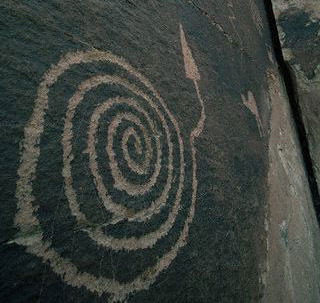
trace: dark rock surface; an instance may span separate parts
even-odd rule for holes
[[[1,100],[1,217],[0,302],[257,302],[281,297],[282,302],[301,302],[302,295],[308,303],[319,300],[319,234],[306,177],[286,95],[275,61],[263,1],[72,1],[5,1],[0,2]],[[304,291],[292,292],[298,286]]]

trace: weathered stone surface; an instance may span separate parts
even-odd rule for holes
[[[246,302],[301,302],[319,302],[319,234],[306,177],[286,95],[274,57],[263,1],[73,1],[29,1],[4,1],[0,2],[1,76],[0,80],[2,128],[1,171],[1,221],[0,301],[10,302]]]
[[[269,79],[269,96],[272,104],[271,125],[269,144],[269,171],[268,175],[269,191],[269,197],[266,226],[267,231],[267,269],[265,278],[266,286],[262,302],[317,302],[319,298],[320,265],[319,261],[320,243],[319,228],[314,209],[305,170],[301,151],[294,124],[290,117],[291,113],[283,83],[278,77],[271,73]]]
[[[320,113],[319,105],[320,93],[320,1],[314,0],[303,1],[293,0],[286,1],[280,0],[272,0],[284,57],[291,69],[292,75],[296,89],[296,94],[301,110],[303,121],[306,129],[310,151],[313,162],[314,170],[317,180],[318,188],[320,189]]]

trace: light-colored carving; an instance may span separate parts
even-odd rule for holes
[[[203,129],[205,120],[206,118],[205,112],[204,103],[201,96],[199,87],[198,82],[200,79],[200,75],[198,69],[192,56],[191,50],[189,46],[188,45],[182,25],[180,23],[180,30],[181,44],[184,60],[185,69],[186,73],[186,78],[193,80],[195,87],[198,99],[200,103],[201,107],[201,114],[200,119],[197,126],[193,131],[191,134],[192,143],[191,146],[193,146],[193,142],[194,138],[199,136]],[[194,163],[196,164],[195,160]]]
[[[256,102],[255,98],[251,91],[250,92],[249,90],[247,98],[245,95],[241,94],[241,96],[243,103],[251,112],[254,116],[255,116],[259,131],[260,137],[263,137],[263,128],[260,117]]]
[[[190,47],[188,45],[183,28],[181,24],[180,25],[180,38],[183,56],[184,60],[184,64],[185,68],[186,78],[191,79],[196,81],[200,80],[200,76],[199,72],[192,55]]]
[[[89,64],[93,62],[108,62],[119,66],[138,81],[149,93],[147,94],[130,81],[113,75],[104,75],[94,76],[82,82],[68,102],[62,139],[63,153],[63,175],[69,207],[79,226],[90,226],[90,221],[81,210],[77,200],[77,193],[73,186],[73,179],[71,167],[74,156],[72,151],[73,121],[77,107],[84,99],[85,94],[99,85],[108,85],[117,86],[131,92],[138,99],[117,97],[108,99],[97,106],[91,117],[88,131],[87,152],[89,156],[89,166],[95,181],[97,191],[107,211],[112,214],[112,219],[105,224],[114,224],[122,220],[142,222],[149,219],[165,206],[174,181],[178,183],[173,203],[168,217],[158,229],[140,237],[116,239],[104,233],[102,227],[89,228],[85,229],[89,237],[99,245],[115,250],[125,250],[129,251],[151,247],[162,237],[166,236],[173,225],[181,206],[181,200],[185,178],[184,144],[178,123],[155,88],[146,78],[123,59],[109,52],[93,51],[69,53],[49,69],[39,86],[33,114],[25,129],[22,153],[18,176],[16,196],[18,201],[18,209],[14,223],[19,227],[21,234],[27,234],[31,230],[41,230],[32,237],[21,237],[14,240],[15,243],[25,246],[28,252],[37,256],[44,262],[48,263],[52,269],[67,284],[76,287],[82,287],[101,296],[104,292],[110,294],[110,302],[123,301],[133,292],[148,289],[160,273],[168,267],[185,244],[189,233],[189,228],[194,216],[197,191],[196,158],[195,140],[203,130],[205,118],[204,107],[197,82],[200,76],[180,25],[180,33],[187,77],[193,79],[202,110],[200,119],[196,127],[191,133],[189,138],[192,154],[192,193],[190,207],[181,232],[173,246],[163,255],[159,257],[157,262],[131,281],[125,283],[102,275],[97,276],[81,271],[69,260],[58,253],[50,241],[44,238],[40,223],[36,215],[37,206],[45,201],[37,201],[33,193],[33,181],[36,177],[36,170],[40,149],[39,145],[44,128],[45,117],[48,106],[49,90],[61,75],[77,64]],[[110,170],[116,188],[132,196],[140,196],[146,194],[155,186],[162,163],[161,143],[156,125],[142,105],[141,101],[152,110],[158,118],[164,131],[168,152],[166,183],[158,197],[146,208],[136,212],[114,201],[107,190],[110,184],[105,185],[99,172],[95,147],[97,130],[102,114],[106,114],[113,105],[123,103],[143,115],[148,125],[144,125],[139,118],[130,112],[121,112],[114,117],[109,126],[106,136],[106,151],[108,155]],[[150,173],[153,148],[150,138],[154,138],[156,153],[156,161],[153,166],[154,170],[146,184],[132,184],[122,173],[114,156],[113,138],[117,128],[125,120],[132,122],[136,126],[127,128],[122,136],[121,147],[129,168],[139,175]],[[140,154],[144,153],[144,161],[140,164],[131,158],[128,149],[128,141],[131,136],[135,139],[136,152]],[[179,155],[179,178],[173,177],[173,154],[175,145]],[[142,151],[142,144],[135,127],[140,128],[147,149]],[[178,142],[173,142],[167,120],[173,126]]]

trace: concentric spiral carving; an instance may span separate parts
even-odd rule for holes
[[[26,247],[28,252],[38,256],[45,262],[68,284],[75,287],[83,287],[100,295],[105,293],[110,294],[110,301],[120,301],[125,299],[130,293],[148,288],[162,271],[167,268],[176,256],[180,248],[185,245],[189,230],[189,226],[194,217],[197,184],[194,139],[201,133],[202,125],[197,127],[190,135],[190,144],[192,152],[192,183],[192,194],[188,196],[189,202],[182,205],[182,201],[186,174],[185,149],[179,125],[156,90],[147,79],[123,59],[109,52],[95,51],[69,53],[48,70],[39,86],[34,111],[30,121],[26,127],[17,188],[18,210],[15,221],[23,235],[33,230],[41,230],[35,236],[22,238],[16,242]],[[44,230],[36,211],[46,201],[38,201],[33,192],[33,182],[37,177],[37,168],[40,151],[40,141],[43,134],[46,114],[49,104],[49,93],[60,77],[75,66],[94,63],[106,63],[120,68],[127,77],[119,76],[114,73],[94,75],[82,81],[68,101],[61,142],[63,153],[63,163],[62,172],[67,203],[79,229],[85,235],[98,247],[116,252],[121,251],[129,254],[137,250],[154,249],[157,242],[167,236],[174,225],[178,214],[182,207],[188,207],[181,229],[173,244],[166,249],[153,265],[147,266],[143,272],[126,282],[120,281],[113,277],[108,277],[101,273],[97,276],[89,272],[83,272],[71,259],[60,254],[51,241],[44,236]],[[105,222],[99,224],[93,223],[79,202],[79,194],[73,180],[82,176],[75,176],[73,170],[75,135],[76,130],[74,124],[79,106],[84,102],[89,102],[86,97],[91,92],[102,86],[114,88],[118,91],[126,91],[126,96],[115,95],[97,104],[93,110],[88,124],[85,153],[88,157],[88,165],[98,198],[108,216]],[[166,218],[154,228],[143,234],[120,237],[108,232],[108,228],[120,228],[120,222],[143,224],[150,222],[154,216],[158,215],[167,208]],[[148,200],[147,206],[141,207],[129,206],[120,200],[124,197],[130,201]],[[129,176],[144,177],[141,182],[136,182]],[[104,152],[98,151],[97,146],[102,142],[104,146]],[[106,131],[101,134],[102,125],[106,125]],[[109,175],[111,182],[106,182],[105,174]]]

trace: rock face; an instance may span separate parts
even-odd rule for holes
[[[264,6],[262,1],[82,1],[62,1],[2,1],[0,5],[1,29],[0,49],[2,58],[0,83],[2,124],[0,229],[1,243],[0,301],[11,302],[304,302],[320,301],[319,286],[320,236],[300,150],[285,89],[275,59]]]
[[[319,1],[310,0],[306,1],[291,0],[287,1],[279,0],[272,0],[283,53],[284,58],[290,68],[296,91],[296,96],[301,112],[303,123],[306,129],[308,143],[312,160],[313,168],[318,186],[318,192],[320,188],[320,111],[319,107],[320,91],[320,5]],[[320,200],[317,206],[320,212]]]
[[[301,151],[295,131],[295,126],[290,116],[291,114],[283,85],[274,74],[270,74],[269,89],[269,94],[272,105],[271,124],[271,129],[269,143],[269,171],[268,175],[269,191],[269,198],[266,223],[267,235],[267,268],[265,278],[265,290],[262,302],[316,302],[320,299],[319,292],[320,270],[319,261],[320,243],[319,230],[310,193],[307,180]]]

